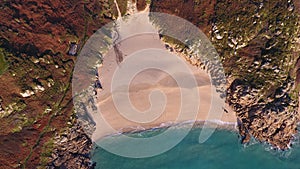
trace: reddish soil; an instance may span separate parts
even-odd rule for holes
[[[141,11],[145,9],[147,5],[146,0],[137,0],[137,8],[140,12]]]
[[[216,1],[217,0],[198,1],[198,4],[193,0],[163,0],[165,1],[157,0],[153,0],[152,3],[151,7],[151,11],[156,12],[160,12],[174,15],[179,16],[189,21],[200,28],[206,35],[208,35],[210,30],[211,30],[211,23],[210,25],[211,20],[214,15],[214,9]],[[198,6],[195,6],[195,2],[197,5]]]
[[[103,25],[111,20],[111,16],[104,16],[102,13],[110,7],[101,1],[93,0],[84,1],[74,0],[55,0],[51,1],[41,0],[22,0],[10,1],[11,0],[0,3],[0,47],[13,54],[7,60],[12,64],[9,69],[0,77],[0,95],[3,101],[1,106],[6,107],[15,100],[19,100],[27,105],[22,111],[12,114],[7,117],[1,119],[0,130],[0,169],[20,167],[33,168],[41,164],[42,146],[52,138],[54,133],[59,131],[64,128],[73,111],[71,87],[65,91],[61,92],[44,84],[45,91],[36,94],[27,98],[23,98],[19,93],[32,84],[35,79],[35,75],[37,75],[37,81],[44,83],[48,78],[52,78],[54,82],[60,86],[66,87],[70,84],[72,76],[71,76],[76,58],[66,54],[69,48],[69,42],[76,41],[83,46],[85,40]],[[25,114],[26,118],[36,120],[35,122],[24,125],[21,131],[15,132],[12,131],[16,126],[22,124],[21,114]],[[35,64],[29,60],[30,57],[39,58],[48,58],[53,64],[47,64],[42,62]],[[42,115],[47,105],[54,109],[50,114]],[[15,77],[11,76],[12,70],[19,71]],[[55,108],[54,104],[59,104],[60,110]],[[61,68],[55,68],[54,63]],[[62,73],[63,69],[67,72]],[[53,114],[57,112],[57,116]]]

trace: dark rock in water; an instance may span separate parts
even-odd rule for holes
[[[77,54],[78,48],[78,44],[74,43],[76,42],[71,42],[70,45],[69,52],[68,50],[68,55],[76,56]]]

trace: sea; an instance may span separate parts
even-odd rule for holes
[[[291,149],[284,151],[275,149],[265,143],[260,143],[252,139],[249,144],[241,144],[239,136],[235,129],[218,128],[206,142],[199,144],[199,135],[202,129],[201,127],[193,127],[178,145],[165,152],[152,157],[142,158],[133,158],[123,157],[112,153],[104,149],[99,146],[95,146],[92,155],[93,162],[96,163],[95,169],[300,169],[300,147],[297,138]],[[157,135],[165,131],[164,127],[153,130],[147,130],[139,132],[135,132],[128,134],[128,136],[138,138],[142,137],[147,138]],[[106,142],[112,141],[116,149],[124,140],[116,134],[115,136],[110,136],[105,138]],[[176,136],[181,132],[187,132],[181,128],[177,128],[170,131],[172,135]],[[162,141],[168,142],[171,138],[169,137]],[[132,146],[129,150],[134,148]]]

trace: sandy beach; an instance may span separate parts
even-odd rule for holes
[[[166,124],[175,124],[187,121],[215,121],[230,124],[236,124],[237,119],[235,113],[225,104],[221,108],[212,103],[213,98],[219,98],[219,94],[212,92],[212,88],[208,74],[203,70],[191,65],[179,54],[171,53],[166,49],[164,44],[160,39],[156,29],[150,22],[147,14],[149,11],[147,7],[144,11],[139,12],[141,15],[130,17],[124,22],[120,20],[118,30],[119,38],[123,40],[115,46],[117,49],[112,47],[104,57],[102,65],[98,70],[100,81],[103,89],[97,92],[97,101],[98,113],[92,115],[93,119],[96,123],[96,130],[91,138],[95,141],[108,135],[135,130],[142,130],[162,126]],[[172,76],[162,70],[152,69],[148,69],[137,73],[130,83],[128,93],[129,100],[134,110],[141,112],[141,116],[142,120],[135,120],[136,114],[125,116],[115,106],[129,106],[122,102],[114,103],[112,95],[112,78],[115,72],[128,56],[129,57],[135,54],[135,53],[146,49],[154,49],[164,51],[163,56],[158,56],[157,62],[160,63],[160,58],[171,56],[181,60],[188,68],[196,80],[196,86],[192,87],[198,89],[199,102],[188,103],[184,106],[185,112],[191,112],[182,115],[180,112],[182,100],[181,90]],[[163,110],[158,110],[155,106],[151,107],[151,95],[153,91],[159,91],[164,94],[166,103]],[[163,67],[170,67],[174,69],[180,70],[180,67],[174,67],[174,63],[166,63]],[[146,55],[138,56],[146,59],[153,56]],[[199,106],[195,113],[193,108],[195,103]],[[133,67],[139,66],[140,62],[136,62]],[[161,100],[157,99],[153,101],[158,104]],[[208,116],[211,108],[214,112]],[[211,115],[216,112],[217,116]],[[220,115],[222,112],[222,118]]]
[[[159,90],[165,94],[167,103],[163,112],[157,115],[153,119],[153,115],[149,115],[145,114],[145,118],[147,122],[135,122],[121,115],[115,106],[111,93],[112,77],[119,64],[116,58],[113,48],[105,57],[103,64],[99,69],[99,78],[102,84],[103,90],[99,91],[97,104],[101,116],[98,114],[93,117],[97,124],[96,129],[93,135],[93,139],[98,139],[104,136],[124,131],[123,132],[138,129],[136,128],[147,129],[159,126],[166,123],[178,123],[192,120],[203,121],[207,120],[208,113],[211,106],[213,106],[211,102],[212,97],[218,97],[217,95],[213,96],[211,89],[212,88],[208,74],[204,71],[190,64],[187,64],[189,68],[192,72],[196,80],[200,98],[199,109],[196,117],[192,119],[190,116],[184,117],[178,120],[181,99],[180,90],[175,80],[164,71],[153,69],[148,69],[137,74],[131,82],[129,88],[129,97],[132,104],[138,111],[142,112],[147,110],[150,106],[149,96],[152,90]],[[146,34],[142,35],[138,35],[125,40],[120,44],[119,49],[122,53],[125,59],[134,52],[148,48],[154,48],[164,50],[166,50],[158,35],[156,34]],[[221,110],[223,113],[222,119],[213,119],[224,121],[222,122],[236,123],[236,118],[235,113],[231,111],[229,107],[225,106],[225,108],[228,112]],[[148,56],[140,56],[144,58]],[[177,55],[180,59],[184,59]]]

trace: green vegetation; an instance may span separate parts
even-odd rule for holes
[[[0,119],[3,118],[10,116],[12,114],[20,112],[26,108],[26,105],[23,101],[19,100],[18,101],[14,101],[10,104],[5,107],[3,112],[0,115]]]
[[[127,11],[127,7],[128,1],[126,0],[117,0],[117,1],[120,11],[123,17],[125,15]]]
[[[6,55],[7,55],[6,51],[2,48],[0,48],[0,75],[1,75],[7,70],[8,66],[8,64],[6,60]]]
[[[40,167],[45,167],[49,162],[49,157],[51,156],[54,146],[54,140],[53,138],[51,139],[45,143],[44,144],[42,148],[42,151],[40,159]]]
[[[30,152],[23,162],[22,168],[26,168],[27,163],[35,149],[37,147],[41,144],[41,140],[42,140],[45,134],[49,133],[53,129],[51,126],[51,124],[54,118],[61,113],[64,109],[72,100],[71,100],[66,103],[64,101],[66,100],[64,100],[67,94],[71,87],[72,76],[70,73],[68,77],[68,81],[67,85],[62,85],[62,83],[59,85],[58,82],[55,82],[54,85],[57,84],[56,89],[58,90],[55,90],[56,92],[62,90],[62,91],[58,93],[61,93],[58,98],[55,99],[56,101],[52,107],[52,112],[54,113],[51,113],[50,118],[47,124],[43,129],[35,143],[31,148]],[[49,155],[52,149],[53,151],[53,145],[54,145],[51,140],[46,144],[44,151],[43,152],[44,157],[41,158],[42,168],[44,164],[45,165],[48,160],[47,157],[51,156]]]
[[[15,118],[14,121],[15,125],[14,123],[14,128],[11,129],[11,132],[14,133],[19,132],[25,127],[33,125],[36,121],[36,118],[29,118],[25,116],[27,115],[23,114],[20,114],[22,115],[18,115],[17,117],[13,117]]]
[[[186,45],[180,41],[172,37],[167,36],[163,36],[163,41],[170,44],[175,44],[179,47],[178,48],[182,49],[186,48]]]
[[[118,17],[118,13],[117,8],[114,2],[114,0],[109,0],[108,3],[108,5],[106,9],[107,9],[107,11],[103,11],[100,15],[106,16],[107,15],[111,13],[116,19]],[[111,10],[111,12],[107,12],[110,10]]]
[[[224,1],[217,4],[216,9],[216,21],[215,25],[216,30],[213,34],[214,39],[213,42],[223,61],[225,72],[227,76],[232,76],[236,78],[244,79],[245,83],[253,88],[258,88],[267,93],[272,93],[290,78],[295,78],[290,76],[290,72],[294,69],[294,65],[297,58],[293,57],[293,52],[292,47],[294,38],[297,34],[297,16],[284,8],[277,8],[279,7],[288,6],[287,2],[270,1],[263,3],[262,9],[257,10],[259,5],[254,4],[249,1],[242,0],[237,2],[237,5],[231,5]],[[217,35],[218,36],[223,38],[216,39]]]

